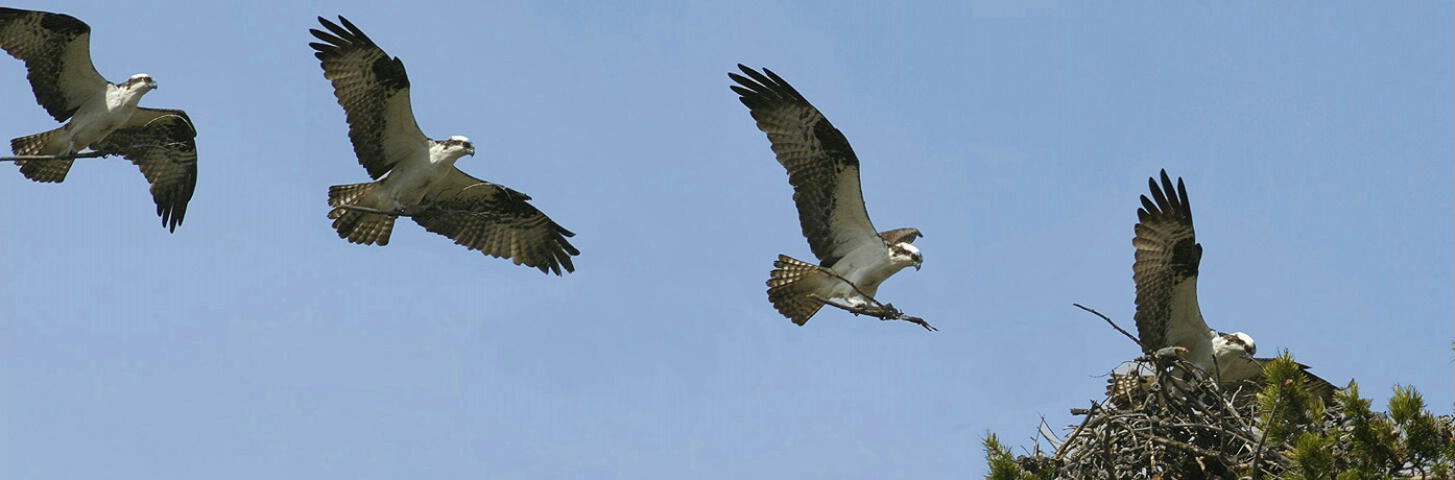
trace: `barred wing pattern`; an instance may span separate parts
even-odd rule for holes
[[[860,185],[859,162],[845,136],[797,91],[773,72],[765,68],[762,74],[739,63],[742,74],[729,73],[729,77],[739,85],[730,86],[749,109],[759,129],[767,135],[778,160],[787,169],[799,215],[802,232],[822,266],[830,267],[850,251],[866,242],[884,242],[875,231],[865,208]]]
[[[1149,180],[1151,199],[1143,194],[1133,241],[1135,249],[1134,280],[1136,287],[1136,312],[1134,316],[1144,353],[1151,354],[1186,336],[1206,335],[1208,329],[1199,312],[1195,290],[1176,288],[1189,281],[1194,287],[1203,248],[1195,240],[1192,216],[1185,186],[1179,178],[1175,191],[1167,173],[1162,170],[1160,187],[1155,178]]]
[[[37,101],[58,123],[70,119],[80,106],[91,96],[105,91],[105,86],[109,84],[96,70],[92,62],[89,49],[90,26],[70,15],[0,7],[0,49],[25,62],[30,83]]]
[[[420,211],[412,215],[413,220],[427,230],[453,239],[458,244],[494,257],[512,259],[515,264],[533,267],[547,273],[574,272],[571,256],[581,253],[565,239],[575,235],[557,224],[529,203],[530,197],[506,187],[481,180],[454,169],[436,190],[426,196]]]
[[[329,31],[309,30],[314,36],[325,43],[310,43],[320,61],[325,77],[331,81],[338,103],[346,112],[350,138],[359,162],[368,172],[371,178],[377,180],[392,169],[396,162],[409,158],[428,158],[429,140],[417,125],[409,98],[409,82],[403,62],[396,57],[392,58],[352,23],[340,16],[341,26],[319,16],[318,21]]]
[[[157,206],[157,214],[161,217],[163,225],[172,231],[183,222],[188,204],[194,193],[197,179],[196,127],[184,111],[144,108],[138,107],[128,122],[109,135],[96,146],[98,151],[118,153],[136,164],[151,185],[150,191]]]

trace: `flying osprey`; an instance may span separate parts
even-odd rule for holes
[[[873,297],[882,282],[905,267],[920,268],[923,258],[919,250],[911,244],[915,238],[923,236],[918,229],[904,228],[876,233],[867,213],[861,191],[858,160],[844,135],[798,92],[779,76],[765,68],[762,73],[738,64],[744,76],[729,72],[729,77],[738,84],[731,87],[768,137],[778,160],[787,170],[798,210],[802,232],[820,263],[816,266],[781,254],[767,283],[769,300],[781,314],[802,326],[826,303],[855,312],[863,312],[883,307]],[[933,329],[921,320],[912,319],[926,328]]]
[[[1186,349],[1183,358],[1223,383],[1259,381],[1263,378],[1263,367],[1273,358],[1255,358],[1256,346],[1252,338],[1243,332],[1225,334],[1211,330],[1204,321],[1198,305],[1196,286],[1202,248],[1196,241],[1190,205],[1183,181],[1179,177],[1175,190],[1167,173],[1162,170],[1160,187],[1156,178],[1148,179],[1152,198],[1142,195],[1133,244],[1135,248],[1134,277],[1137,309],[1135,315],[1139,339],[1145,353],[1150,355],[1172,347]],[[1331,398],[1334,387],[1326,381],[1305,371],[1310,389],[1318,395]]]
[[[476,153],[473,143],[459,135],[439,142],[426,137],[416,123],[409,100],[409,81],[402,61],[387,54],[355,25],[340,16],[342,27],[321,17],[317,20],[329,31],[309,30],[322,43],[311,43],[350,125],[349,134],[358,160],[376,182],[332,186],[329,190],[330,217],[340,237],[353,243],[387,245],[396,216],[408,216],[427,230],[451,238],[459,245],[555,274],[574,271],[571,256],[580,254],[565,238],[575,236],[528,203],[529,195],[467,175],[453,165],[459,158]]]
[[[138,166],[147,180],[163,225],[173,231],[183,221],[188,203],[193,196],[197,175],[196,130],[184,111],[137,107],[139,99],[158,86],[148,74],[136,74],[120,84],[109,83],[94,69],[89,50],[90,26],[69,15],[0,7],[0,48],[25,63],[36,100],[58,122],[70,121],[60,128],[11,140],[11,150],[17,156],[74,156],[88,149],[102,155],[120,154]],[[22,172],[28,179],[55,184],[64,180],[74,159],[57,160],[16,160]]]

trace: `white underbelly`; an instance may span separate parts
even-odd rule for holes
[[[78,111],[68,125],[69,140],[77,151],[91,147],[104,139],[129,119],[134,109],[119,108],[114,110],[99,109],[91,111]]]
[[[402,161],[399,166],[389,172],[381,181],[381,189],[398,204],[397,207],[408,207],[420,204],[427,192],[434,190],[432,185],[444,177],[428,166],[411,168],[404,166]]]

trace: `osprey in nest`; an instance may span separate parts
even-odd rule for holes
[[[1256,358],[1256,345],[1250,336],[1242,332],[1221,333],[1209,328],[1200,312],[1196,289],[1202,246],[1196,242],[1192,216],[1186,188],[1180,177],[1175,186],[1164,169],[1159,178],[1149,179],[1150,197],[1142,195],[1133,244],[1135,248],[1134,279],[1136,287],[1136,308],[1135,319],[1140,343],[1145,354],[1176,354],[1221,383],[1235,385],[1241,382],[1255,382],[1261,386],[1264,366],[1274,358]],[[1109,393],[1124,393],[1147,382],[1133,374],[1115,374],[1109,381]],[[1335,389],[1332,384],[1308,372],[1304,366],[1308,388],[1316,396],[1330,400]]]
[[[329,188],[330,217],[340,237],[353,243],[387,245],[396,217],[407,216],[427,230],[447,237],[466,248],[556,274],[575,271],[571,258],[580,252],[566,240],[574,235],[530,204],[531,197],[509,188],[472,177],[453,165],[464,155],[475,155],[475,146],[464,136],[453,136],[446,140],[433,140],[425,136],[415,121],[409,97],[410,82],[401,60],[386,53],[351,22],[339,16],[340,26],[321,17],[317,18],[327,31],[309,30],[321,43],[309,43],[348,118],[349,133],[358,161],[375,181]]]
[[[174,232],[182,222],[196,185],[197,173],[196,131],[185,111],[139,107],[138,103],[145,94],[157,88],[157,83],[148,74],[136,74],[119,84],[110,83],[99,74],[92,63],[89,47],[90,26],[70,15],[0,7],[0,48],[25,63],[36,100],[57,122],[67,122],[63,127],[11,140],[11,151],[19,157],[61,157],[57,159],[22,158],[16,161],[25,177],[38,182],[57,183],[65,179],[77,155],[88,153],[92,156],[121,155],[137,165],[151,186],[150,190],[163,226]]]
[[[906,267],[920,268],[924,258],[912,242],[923,234],[913,227],[877,232],[868,217],[861,190],[858,160],[845,136],[796,90],[771,70],[757,71],[739,64],[742,75],[728,73],[736,85],[730,86],[757,122],[758,128],[767,135],[779,163],[786,168],[798,211],[802,231],[819,263],[815,265],[780,254],[767,282],[769,300],[782,315],[802,326],[826,304],[884,319],[906,319],[934,331],[924,320],[904,315],[890,305],[880,303],[873,298],[882,282]]]

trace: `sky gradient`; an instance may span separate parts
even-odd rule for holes
[[[0,164],[0,295],[0,478],[404,478],[975,478],[985,473],[980,438],[992,431],[1014,446],[1028,445],[1042,416],[1058,427],[1076,421],[1067,412],[1101,396],[1106,372],[1139,353],[1136,346],[1071,304],[1083,303],[1132,328],[1132,228],[1147,179],[1163,168],[1186,181],[1203,255],[1199,285],[1202,310],[1213,329],[1248,332],[1266,356],[1285,349],[1336,385],[1353,378],[1381,406],[1395,384],[1416,386],[1437,414],[1455,404],[1455,25],[1449,1],[1386,5],[1286,3],[1088,5],[1068,2],[934,2],[904,6],[747,0],[730,2],[410,2],[18,2],[11,7],[66,12],[91,24],[96,68],[113,82],[144,71],[161,85],[141,105],[186,110],[198,126],[199,182],[184,223],[171,235],[162,228],[140,172],[124,160],[79,160],[64,184],[36,184]],[[327,186],[368,180],[348,144],[344,115],[308,46],[317,16],[345,15],[408,68],[418,124],[433,138],[468,135],[479,151],[456,164],[465,172],[534,196],[533,204],[575,233],[577,272],[560,278],[471,252],[406,220],[382,249],[340,241],[327,218]],[[812,258],[797,222],[787,178],[726,77],[737,63],[774,69],[846,134],[860,158],[867,209],[879,229],[918,227],[925,268],[902,271],[881,286],[878,297],[939,327],[939,333],[826,309],[800,329],[771,309],[763,283],[777,254]],[[0,56],[0,137],[8,139],[56,127],[30,93],[21,61]]]

